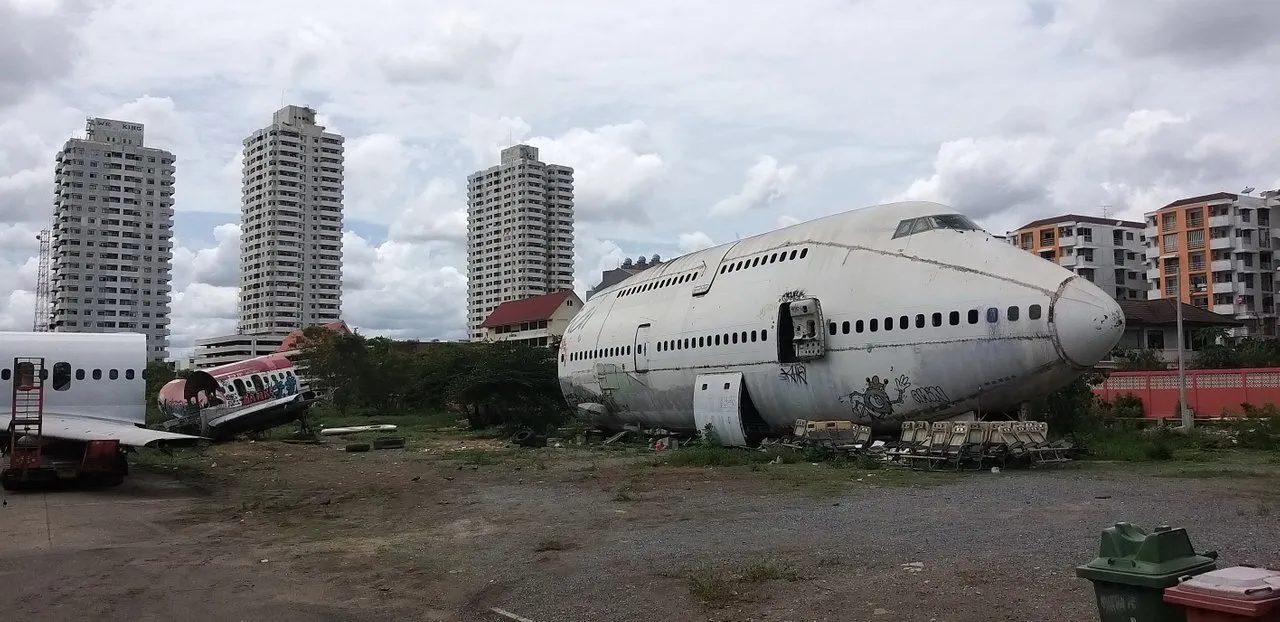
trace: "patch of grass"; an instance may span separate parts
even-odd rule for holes
[[[741,580],[750,583],[760,583],[772,580],[784,580],[792,582],[801,580],[799,572],[789,565],[769,560],[761,560],[748,565],[741,571]]]
[[[770,559],[766,559],[749,563],[733,573],[722,569],[705,569],[690,574],[688,581],[689,589],[692,596],[706,606],[714,608],[721,608],[740,600],[744,600],[749,592],[742,584],[757,584],[779,580],[791,582],[804,580],[800,573],[788,563]]]
[[[732,581],[723,572],[707,571],[690,575],[688,582],[688,587],[691,595],[703,604],[715,608],[724,607],[735,601],[739,595]]]
[[[729,467],[766,464],[778,459],[783,463],[795,463],[801,459],[795,452],[759,451],[740,448],[722,447],[714,447],[691,445],[674,451],[665,452],[653,460],[652,465],[657,466],[696,467]]]

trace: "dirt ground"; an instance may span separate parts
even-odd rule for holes
[[[275,441],[229,443],[135,473],[116,490],[5,495],[0,519],[0,609],[16,620],[504,620],[488,610],[497,607],[537,622],[578,620],[765,621],[911,619],[955,622],[1001,620],[1076,621],[1098,619],[1091,585],[1073,572],[1096,553],[1099,530],[1118,521],[1186,527],[1197,549],[1216,549],[1222,565],[1280,563],[1273,533],[1280,524],[1280,490],[1272,484],[1280,466],[1266,458],[1242,466],[1217,463],[1110,466],[1089,465],[1057,471],[973,472],[941,475],[801,463],[730,467],[662,466],[646,448],[516,450],[496,441],[451,438],[413,441],[406,449],[346,454],[340,441],[317,446]]]

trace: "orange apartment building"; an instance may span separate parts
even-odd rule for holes
[[[1047,260],[1055,262],[1096,284],[1118,300],[1146,298],[1146,284],[1143,260],[1146,244],[1143,223],[1090,216],[1069,214],[1031,222],[1008,234],[1006,240],[1019,248],[1036,254]]]
[[[1147,247],[1144,252],[1149,299],[1172,298],[1243,322],[1243,327],[1231,331],[1237,335],[1276,336],[1275,277],[1276,264],[1274,251],[1280,244],[1280,229],[1272,229],[1272,209],[1276,204],[1266,195],[1259,197],[1222,192],[1178,200],[1145,215]]]

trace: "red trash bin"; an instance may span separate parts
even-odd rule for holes
[[[1280,622],[1280,571],[1246,566],[1237,566],[1216,570],[1187,578],[1175,586],[1165,589],[1163,596],[1163,601],[1184,607],[1187,622],[1240,622],[1247,621]]]

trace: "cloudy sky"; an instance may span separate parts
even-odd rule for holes
[[[344,316],[367,334],[452,339],[465,335],[465,176],[497,162],[498,149],[515,139],[540,147],[544,160],[577,168],[576,285],[581,295],[626,256],[671,256],[798,221],[903,197],[948,202],[999,234],[1032,219],[1065,211],[1133,217],[1183,195],[1280,187],[1277,67],[1280,63],[1280,2],[1261,0],[659,0],[636,4],[581,0],[437,2],[307,0],[0,0],[0,329],[30,329],[36,269],[36,232],[52,218],[53,156],[67,138],[82,135],[86,116],[146,123],[147,142],[178,156],[173,352],[234,328],[241,139],[266,123],[282,103],[312,105],[329,128],[347,136]]]

